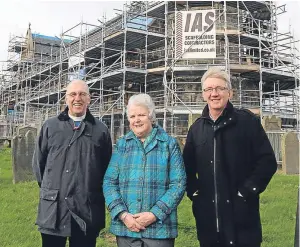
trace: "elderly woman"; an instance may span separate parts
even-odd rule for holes
[[[181,152],[177,142],[174,138],[169,136],[162,128],[155,124],[156,119],[154,105],[150,96],[146,94],[139,94],[131,97],[128,102],[127,113],[131,131],[118,140],[114,150],[113,155],[104,178],[104,194],[106,202],[112,218],[111,222],[110,231],[117,236],[117,245],[120,247],[138,246],[157,247],[155,246],[172,247],[178,234],[177,229],[177,207],[181,200],[184,194],[186,183],[186,177]]]

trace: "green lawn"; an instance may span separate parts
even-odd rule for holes
[[[38,200],[38,187],[36,182],[29,182],[12,185],[12,175],[10,150],[0,150],[0,247],[36,247],[41,246],[40,236],[35,225],[34,225]],[[292,247],[294,239],[297,194],[298,180],[298,176],[289,176],[276,174],[272,180],[266,192],[261,195],[261,214],[263,229],[264,242],[262,247]],[[194,219],[191,212],[191,205],[189,200],[185,197],[179,207],[179,236],[176,241],[176,247],[199,247],[198,243],[196,239],[196,235]],[[97,247],[112,247],[117,245],[114,242],[114,236],[108,233],[108,229],[104,229],[98,241]],[[108,222],[109,218],[107,214]]]

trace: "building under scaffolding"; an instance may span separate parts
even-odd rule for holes
[[[87,81],[91,94],[90,110],[97,117],[101,118],[109,127],[114,140],[128,130],[128,124],[126,120],[125,109],[128,98],[134,93],[145,92],[152,96],[156,104],[158,123],[174,136],[185,136],[191,119],[201,113],[205,104],[201,95],[201,76],[210,66],[218,66],[229,72],[232,80],[234,95],[232,102],[236,107],[242,107],[250,109],[261,116],[274,115],[281,118],[283,127],[300,128],[299,91],[299,56],[291,33],[279,33],[277,16],[285,13],[285,6],[278,6],[272,1],[175,1],[139,1],[126,4],[116,17],[110,20],[102,19],[97,26],[82,22],[63,32],[59,38],[33,34],[29,26],[26,37],[14,37],[9,40],[7,68],[0,77],[1,89],[0,95],[1,125],[1,136],[13,136],[17,126],[28,125],[40,126],[44,120],[59,113],[64,105],[65,90],[68,82],[73,78],[81,78]],[[183,11],[193,11],[196,10],[215,10],[216,48],[216,58],[187,59],[175,55],[176,34],[175,30],[177,14]]]

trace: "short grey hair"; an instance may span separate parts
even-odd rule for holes
[[[74,84],[82,84],[85,88],[86,91],[89,95],[90,91],[89,93],[89,88],[88,84],[84,81],[79,79],[74,79],[76,80],[72,80],[67,86],[66,89],[66,93],[68,93],[70,86]]]
[[[156,123],[156,119],[155,106],[151,97],[147,94],[138,94],[131,96],[129,99],[126,110],[127,117],[129,117],[128,115],[128,111],[129,107],[133,105],[137,106],[141,106],[147,108],[149,112],[149,118],[152,123]]]
[[[210,67],[204,74],[201,79],[202,88],[203,90],[203,86],[206,79],[211,78],[216,78],[224,80],[226,83],[227,88],[230,90],[232,89],[232,87],[229,74],[223,70],[217,67]]]

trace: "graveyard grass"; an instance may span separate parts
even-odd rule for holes
[[[12,185],[11,153],[10,149],[0,150],[0,247],[37,247],[41,246],[40,236],[35,225],[34,225],[38,200],[38,187],[36,182],[28,182]],[[276,174],[269,185],[267,189],[261,196],[261,215],[263,227],[263,235],[264,241],[261,247],[289,247],[293,246],[295,229],[296,209],[298,181],[298,176],[289,176],[280,174]],[[189,199],[185,197],[179,207],[179,236],[176,240],[176,247],[194,247],[199,246],[196,239],[196,235],[194,219],[191,212],[191,207]],[[97,241],[97,247],[109,247],[116,246],[114,236],[108,233],[107,227],[101,233],[100,237]],[[109,217],[107,213],[107,225],[109,225]]]

